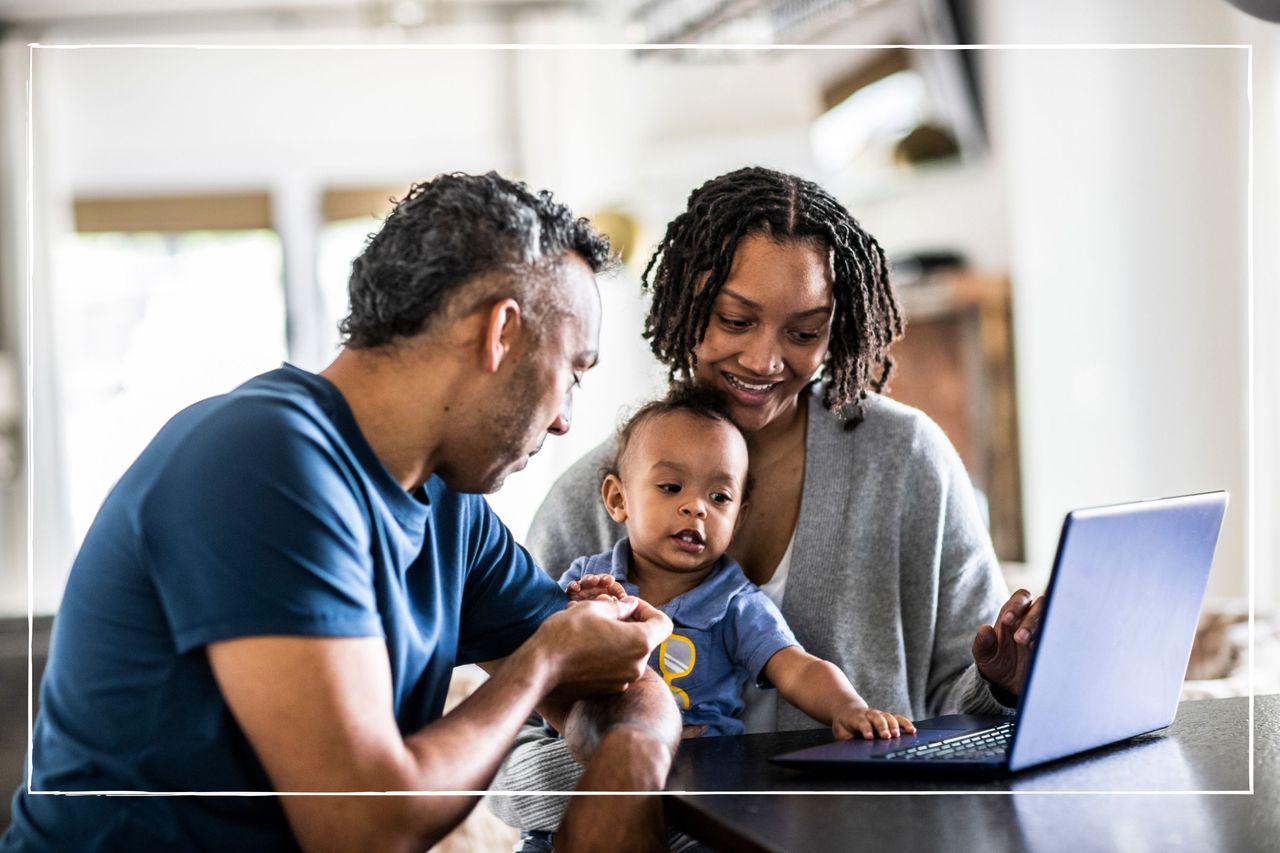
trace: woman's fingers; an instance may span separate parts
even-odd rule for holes
[[[995,626],[999,635],[1007,631],[1011,633],[1015,626],[1019,625],[1033,601],[1033,597],[1029,591],[1024,588],[1020,588],[1014,592],[1002,607]]]
[[[1043,613],[1045,599],[1043,595],[1035,599],[1025,612],[1014,635],[1015,642],[1028,646],[1034,639],[1038,631]]]

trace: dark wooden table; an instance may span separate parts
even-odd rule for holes
[[[700,739],[683,743],[667,785],[667,815],[675,825],[717,849],[751,851],[895,850],[900,851],[1264,851],[1280,851],[1280,695],[1255,698],[1253,791],[1250,795],[1248,699],[1238,698],[1183,702],[1172,727],[1125,743],[1003,778],[945,780],[814,774],[780,768],[766,760],[773,755],[830,740],[829,730]]]

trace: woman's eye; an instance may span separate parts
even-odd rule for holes
[[[680,487],[678,484],[670,483],[658,483],[658,488],[663,491],[672,494],[680,493]]]
[[[736,318],[732,318],[721,315],[720,320],[726,327],[732,330],[744,330],[750,327],[751,323],[749,321]]]
[[[808,344],[817,341],[819,337],[818,333],[812,332],[803,332],[797,331],[791,333],[792,339],[801,344]]]

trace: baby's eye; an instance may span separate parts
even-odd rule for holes
[[[716,503],[723,505],[732,502],[732,497],[726,493],[720,492],[715,492],[710,495],[711,500]]]
[[[657,485],[659,489],[670,494],[674,494],[679,493],[681,489],[680,485],[673,483],[661,483]]]

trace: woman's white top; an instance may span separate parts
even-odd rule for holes
[[[744,707],[741,717],[746,733],[773,732],[777,730],[777,691],[773,689],[762,689],[750,680],[743,691]],[[760,586],[761,590],[780,610],[788,576],[795,537],[794,531],[787,548],[771,578],[766,584]]]

